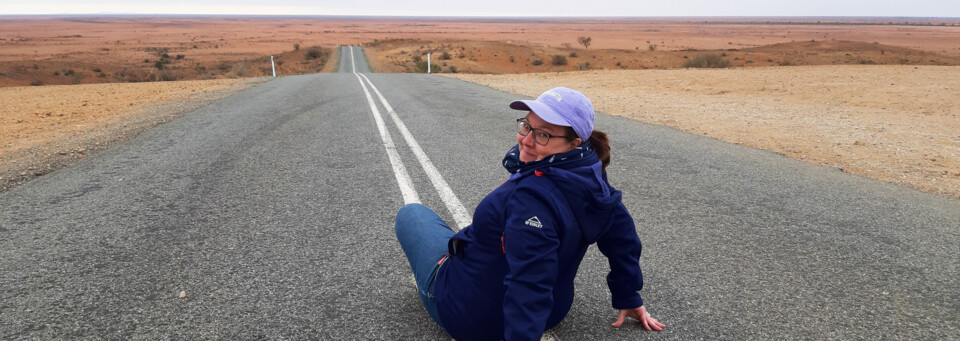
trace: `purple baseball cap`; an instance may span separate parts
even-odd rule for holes
[[[539,117],[549,123],[561,126],[570,126],[585,143],[593,132],[594,118],[594,110],[591,102],[588,98],[578,91],[563,87],[556,87],[543,93],[535,100],[516,100],[510,103],[510,108],[517,110],[532,111]]]

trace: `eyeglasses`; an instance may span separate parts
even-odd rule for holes
[[[518,133],[522,136],[527,136],[532,130],[534,133],[534,139],[535,143],[546,146],[550,138],[567,138],[570,136],[562,135],[552,135],[542,129],[534,129],[527,123],[525,118],[517,118],[517,127]]]

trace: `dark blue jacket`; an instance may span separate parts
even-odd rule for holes
[[[595,154],[587,149],[582,153],[576,150],[540,161],[520,164],[508,180],[482,200],[474,212],[473,223],[456,234],[449,244],[452,256],[447,258],[438,271],[435,290],[437,307],[444,328],[457,340],[539,340],[545,330],[557,325],[570,309],[574,294],[574,279],[579,265],[589,245],[595,243],[608,259],[611,269],[607,279],[614,309],[639,308],[643,303],[638,291],[642,288],[642,276],[638,261],[642,248],[632,219],[621,201],[621,193],[610,186]],[[512,150],[504,162],[510,161]]]

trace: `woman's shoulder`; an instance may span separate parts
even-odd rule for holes
[[[514,191],[524,191],[531,190],[544,193],[553,191],[558,187],[546,174],[547,170],[533,170],[526,174],[522,174],[516,178],[511,180],[514,184]]]

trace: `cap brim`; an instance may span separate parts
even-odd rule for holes
[[[517,110],[533,111],[536,115],[548,123],[561,126],[572,126],[569,122],[548,106],[536,100],[516,100],[510,103],[510,108]]]

